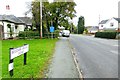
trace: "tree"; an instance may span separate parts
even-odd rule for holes
[[[80,17],[79,18],[78,23],[77,28],[78,26],[78,34],[83,34],[85,26],[84,28],[84,17],[82,16]]]
[[[58,28],[58,26],[63,26],[66,28],[64,29],[68,29],[70,28],[70,24],[69,20],[74,18],[75,17],[77,16],[75,14],[76,12],[74,8],[76,6],[75,2],[57,2],[49,3],[48,0],[45,1],[47,2],[42,2],[42,22],[43,24],[42,25],[44,34],[45,32],[49,32],[49,28],[52,24],[55,28],[56,31]],[[33,24],[39,32],[40,28],[40,2],[38,2],[35,0],[33,3],[32,1],[31,8],[33,16]]]
[[[40,2],[36,0],[34,1],[33,1],[31,5],[32,6],[31,9],[32,7],[31,11],[32,9],[33,18],[33,22],[32,22],[34,26],[35,26],[37,31],[39,31],[40,34]],[[48,16],[49,18],[48,14],[49,10],[48,12],[48,7],[47,7],[49,4],[48,0],[45,1],[47,2],[42,2],[42,31],[43,33],[42,33],[44,37],[44,34],[47,30],[48,31],[47,25],[48,26],[49,26],[47,21],[49,21],[49,20]]]
[[[63,26],[66,28],[64,29],[69,29],[70,27],[70,25],[69,20],[72,19],[74,19],[72,18],[77,16],[75,14],[76,12],[74,8],[76,6],[75,2],[53,2],[52,4],[51,2],[50,9],[51,16],[53,23],[53,24],[55,27],[56,30],[58,27],[59,26]]]

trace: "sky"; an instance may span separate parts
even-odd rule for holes
[[[98,26],[99,21],[112,18],[112,17],[116,17],[117,19],[118,15],[118,3],[120,0],[74,0],[77,6],[75,7],[76,13],[77,11],[76,16],[78,16],[71,21],[77,26],[78,20],[78,19],[80,16],[84,16],[85,20],[85,26]],[[33,0],[0,0],[0,15],[5,14],[12,14],[18,17],[26,16],[24,14],[27,9],[26,3],[31,1]],[[6,10],[6,5],[10,5],[10,10]],[[51,3],[52,0],[50,0]],[[28,16],[30,16],[29,14]]]

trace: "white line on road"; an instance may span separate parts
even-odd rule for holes
[[[114,45],[112,46],[118,47],[118,45]]]
[[[111,50],[110,52],[115,53],[113,54],[118,54],[118,51],[115,51]]]

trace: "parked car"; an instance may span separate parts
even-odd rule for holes
[[[60,38],[62,35],[62,31],[60,31],[59,34]]]
[[[62,36],[65,37],[69,37],[70,35],[70,31],[68,30],[63,30],[62,32]]]

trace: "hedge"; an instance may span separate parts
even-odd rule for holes
[[[37,31],[23,31],[25,32],[20,32],[18,36],[20,40],[21,39],[36,39],[40,38],[39,32]],[[51,38],[53,35],[53,38],[58,38],[59,36],[59,31],[56,30],[54,33],[45,33],[43,34],[43,38]]]
[[[44,34],[44,37],[47,38],[53,38],[51,37],[55,38],[58,38],[59,36],[59,32],[61,31],[58,30],[56,30],[52,33],[49,32]]]
[[[117,34],[117,32],[96,32],[95,35],[95,37],[104,38],[111,39],[115,39]]]
[[[20,39],[34,39],[32,38],[36,39],[34,38],[39,38],[39,32],[37,31],[23,31],[25,32],[20,32],[18,36]]]

